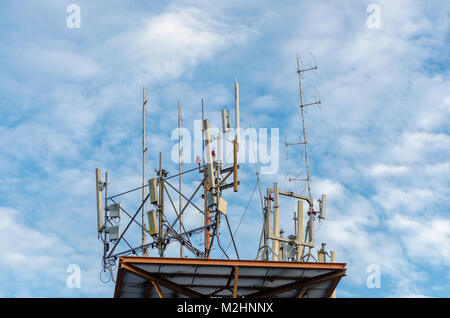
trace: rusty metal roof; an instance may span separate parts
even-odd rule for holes
[[[269,297],[292,298],[296,297],[315,298],[330,297],[341,279],[345,274],[345,263],[312,263],[264,261],[228,260],[173,258],[136,257],[121,257],[117,277],[114,297],[150,298],[169,297],[169,298],[188,297],[196,298],[201,297],[244,297],[248,298]]]

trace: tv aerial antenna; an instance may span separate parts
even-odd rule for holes
[[[297,69],[299,89],[299,105],[301,113],[303,140],[302,142],[298,143],[304,145],[304,153],[306,169],[306,179],[308,190],[308,194],[311,198],[311,182],[309,166],[308,149],[307,132],[305,122],[305,112],[307,108],[316,105],[321,105],[321,103],[320,96],[317,89],[315,87],[316,97],[313,102],[305,102],[304,93],[302,88],[302,84],[303,74],[311,70],[315,75],[318,68],[316,63],[314,55],[310,52],[310,66],[306,68],[302,68],[302,63],[300,58],[297,54]]]
[[[319,201],[319,211],[314,211],[314,202],[311,192],[311,181],[309,165],[307,133],[305,121],[305,113],[308,108],[316,105],[320,107],[321,102],[318,90],[314,88],[315,96],[312,102],[306,101],[302,86],[302,81],[306,72],[312,71],[315,75],[318,68],[314,55],[310,54],[310,61],[309,66],[304,67],[300,58],[297,54],[297,70],[299,90],[299,105],[301,116],[301,135],[304,137],[297,142],[288,142],[285,138],[285,144],[286,148],[296,145],[303,146],[306,170],[306,177],[299,177],[300,173],[295,177],[289,177],[289,182],[305,182],[307,190],[307,195],[303,195],[279,189],[278,184],[275,182],[273,187],[267,189],[267,195],[265,199],[264,242],[259,248],[257,258],[267,260],[272,253],[272,260],[281,260],[294,259],[301,262],[305,261],[308,262],[311,258],[316,259],[312,254],[312,250],[315,246],[314,229],[315,214],[319,214],[319,219],[325,219],[326,196],[324,193]],[[282,234],[279,227],[279,219],[280,211],[279,196],[286,196],[296,199],[298,204],[297,213],[294,217],[295,229],[295,235],[291,235],[286,239]],[[307,224],[303,232],[303,202],[307,202]],[[269,245],[269,240],[272,240],[272,246]]]
[[[301,58],[297,54],[297,70],[299,86],[299,97],[300,101],[299,106],[301,110],[302,130],[303,140],[296,142],[288,142],[286,138],[285,139],[286,155],[288,160],[288,146],[304,145],[305,160],[307,173],[307,177],[308,187],[309,188],[308,193],[311,197],[310,189],[309,164],[308,160],[307,143],[307,138],[305,122],[305,114],[308,107],[316,105],[321,109],[321,104],[320,93],[318,89],[314,86],[314,100],[311,102],[307,102],[303,90],[302,85],[302,81],[304,78],[304,73],[311,71],[317,76],[317,69],[318,69],[314,55],[310,52],[309,59],[309,66],[305,68],[302,68],[303,62],[302,64]],[[302,160],[301,152],[300,154],[300,160]]]

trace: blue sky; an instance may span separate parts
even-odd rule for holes
[[[157,153],[162,152],[167,169],[176,172],[176,165],[170,161],[170,152],[175,143],[170,137],[177,124],[177,99],[182,101],[184,126],[192,130],[194,119],[200,119],[200,100],[204,97],[206,114],[218,127],[220,109],[228,104],[232,111],[234,79],[240,79],[242,127],[280,128],[280,170],[277,175],[262,175],[263,190],[277,180],[284,189],[301,190],[303,186],[289,183],[286,176],[295,176],[304,169],[297,150],[290,148],[287,160],[283,140],[299,138],[298,85],[295,70],[297,53],[307,62],[312,51],[319,66],[318,75],[305,75],[305,92],[313,96],[313,85],[320,90],[322,109],[310,109],[307,120],[313,195],[327,194],[327,220],[317,228],[317,242],[327,242],[327,249],[337,251],[338,261],[348,263],[348,274],[339,285],[338,297],[450,297],[450,239],[449,194],[450,157],[449,6],[448,1],[421,2],[417,1],[286,1],[282,3],[271,1],[174,1],[164,3],[160,1],[47,1],[1,1],[0,13],[0,297],[112,297],[113,283],[104,284],[99,281],[102,247],[97,240],[94,183],[94,170],[98,167],[109,172],[110,194],[140,185],[140,107],[142,85],[148,87],[150,100],[148,112],[150,159],[146,170],[156,169]],[[237,235],[241,254],[250,259],[255,258],[261,223],[260,203],[256,192]],[[232,227],[238,224],[255,184],[254,164],[242,164],[240,175],[241,185],[239,195],[227,194]],[[66,27],[67,5],[77,3],[81,9],[81,29],[71,29]],[[382,287],[370,289],[366,286],[367,268],[371,264],[380,265]],[[368,28],[366,7],[373,3],[380,5],[381,28]],[[67,269],[71,263],[81,267],[81,288],[67,288]],[[286,200],[286,208],[282,210],[281,226],[291,233],[292,206]],[[139,194],[134,194],[121,201],[129,211],[135,209]],[[193,187],[198,177],[186,178],[186,189]],[[200,224],[201,220],[193,214],[188,219],[191,224]],[[139,239],[136,231],[129,240]]]

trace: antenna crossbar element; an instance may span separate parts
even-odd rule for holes
[[[313,67],[304,69],[300,69],[296,71],[299,73],[301,73],[313,70],[317,70],[318,69],[317,66],[315,66]]]
[[[300,104],[300,106],[301,108],[314,105],[320,105],[321,103],[321,101],[317,101],[315,102],[304,104]]]
[[[304,142],[291,143],[285,142],[285,146],[300,145],[304,144]]]
[[[297,178],[289,177],[288,180],[289,182],[296,181],[305,182],[309,180],[306,178]]]
[[[285,139],[286,155],[286,159],[288,159],[288,147],[291,146],[301,145],[305,143],[303,142],[287,142],[286,137]]]

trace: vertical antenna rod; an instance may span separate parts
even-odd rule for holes
[[[202,97],[201,101],[202,121],[202,163],[203,167],[205,165],[204,156],[205,147],[204,132],[204,100]],[[204,207],[205,213],[204,224],[206,225],[208,222],[208,217],[205,215],[208,213],[207,204],[207,196],[206,198],[207,192],[207,181],[205,177],[204,186]],[[207,228],[205,228],[204,235],[205,243],[204,241],[205,247],[205,253],[207,250],[207,241],[209,241],[209,232]],[[206,176],[206,168],[204,168],[204,176]]]
[[[204,154],[205,142],[203,138],[202,139],[202,165],[204,165],[205,164],[204,159]],[[202,115],[202,124],[203,126],[204,116],[204,101],[202,97],[201,101]]]
[[[97,209],[97,218],[98,230],[99,236],[100,234],[103,229],[104,222],[103,217],[102,194],[103,184],[101,178],[101,170],[98,168],[96,168],[96,189]]]
[[[164,257],[164,248],[162,240],[163,236],[164,238],[163,228],[164,222],[163,224],[164,212],[164,184],[165,172],[162,168],[162,154],[160,151],[159,156],[159,173],[158,171],[159,179],[159,215],[158,219],[159,223],[158,244],[158,248],[160,257]]]
[[[182,195],[181,197],[182,189],[182,173],[183,169],[182,162],[181,138],[182,119],[181,114],[181,104],[179,99],[178,102],[178,116],[179,144],[178,148],[179,152],[179,194],[180,192],[179,199],[179,207],[180,219],[179,232],[182,233],[183,225],[183,215],[181,214],[182,208]],[[183,258],[185,257],[184,249],[184,245],[180,243],[180,257]]]
[[[299,85],[299,89],[300,105],[302,121],[303,133],[304,140],[303,140],[305,151],[305,158],[306,168],[307,178],[308,196],[311,197],[310,175],[309,170],[309,166],[307,150],[307,139],[305,121],[304,116],[304,112],[303,95],[301,83],[301,78],[300,59],[298,55],[297,56],[297,69]]]
[[[321,104],[320,100],[317,100],[311,103],[304,104],[303,99],[303,94],[301,81],[302,77],[301,73],[311,70],[316,70],[318,66],[312,66],[306,69],[301,69],[300,62],[300,58],[297,54],[297,69],[299,85],[299,91],[300,105],[302,121],[303,135],[303,141],[305,153],[305,158],[306,170],[307,178],[303,181],[307,181],[308,195],[311,199],[311,181],[309,167],[309,161],[307,149],[307,138],[305,120],[305,107]],[[309,217],[305,238],[309,236],[309,242],[314,244],[314,218],[313,203],[312,199],[309,203],[308,213]],[[307,262],[311,256],[311,245],[307,255]],[[303,248],[302,254],[304,250]]]
[[[240,109],[239,100],[239,84],[236,79],[235,86],[235,127],[236,133],[237,149],[239,149],[240,135],[240,112],[239,107]]]
[[[143,95],[142,118],[142,200],[143,204],[142,209],[142,246],[146,245],[146,239],[145,216],[145,207],[144,203],[145,197],[145,173],[146,153],[147,149],[146,144],[146,137],[145,133],[146,133],[145,121],[146,115],[147,93],[147,89],[143,86]],[[142,252],[142,256],[148,256],[148,249],[145,247],[143,247]]]
[[[273,233],[276,237],[280,235],[279,223],[280,219],[279,204],[279,194],[278,183],[274,183],[273,194],[274,192],[273,214]],[[280,242],[277,240],[273,240],[272,245],[272,261],[280,260],[281,258],[280,247]]]
[[[208,119],[205,119],[202,124],[203,132],[203,139],[205,144],[206,158],[206,166],[204,169],[205,180],[204,187],[205,216],[205,254],[209,259],[210,240],[211,236],[210,235],[210,212],[208,204],[208,197],[209,195],[213,196],[217,194],[214,191],[215,186],[214,159],[212,153],[212,143],[211,139],[209,123]]]

